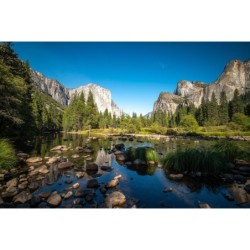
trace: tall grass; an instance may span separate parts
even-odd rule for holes
[[[15,151],[13,147],[9,141],[5,139],[0,139],[0,169],[9,169],[15,166],[15,165],[17,161],[16,154],[15,156]]]
[[[157,162],[158,160],[158,156],[156,152],[153,148],[147,147],[141,147],[135,148],[131,147],[127,149],[126,154],[129,161],[133,161],[137,159],[148,162],[151,161]]]
[[[188,149],[188,150],[181,152],[170,153],[166,155],[164,159],[163,164],[164,167],[177,172],[182,172],[187,171],[198,172],[198,171],[202,172],[211,173],[218,173],[224,170],[225,166],[226,160],[221,153],[209,150]]]

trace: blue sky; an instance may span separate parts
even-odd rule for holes
[[[95,83],[107,89],[111,90],[113,99],[120,108],[125,112],[130,113],[135,112],[145,114],[152,111],[154,102],[162,91],[173,93],[179,80],[197,80],[209,83],[215,81],[219,76],[223,70],[227,62],[234,59],[245,60],[250,59],[250,43],[210,42],[197,43],[191,42],[187,43],[183,42],[158,42],[154,43],[148,42],[82,42],[14,42],[14,49],[22,60],[29,60],[31,67],[50,78],[56,79],[65,86],[69,88],[73,88],[90,83]]]

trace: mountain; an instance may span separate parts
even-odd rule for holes
[[[239,60],[232,60],[227,64],[222,73],[215,82],[208,84],[199,81],[195,81],[191,82],[186,80],[182,80],[178,82],[175,94],[172,94],[164,92],[160,93],[160,94],[157,100],[154,104],[153,112],[157,111],[161,111],[170,113],[174,113],[179,105],[186,102],[188,104],[193,103],[197,107],[199,107],[201,103],[203,96],[205,100],[211,100],[212,93],[214,92],[216,97],[219,102],[220,98],[220,92],[225,91],[228,101],[233,99],[234,92],[237,88],[240,94],[244,94],[250,90],[250,60],[243,62]]]
[[[72,89],[69,89],[63,86],[59,81],[52,79],[48,78],[42,74],[38,72],[31,69],[30,71],[31,75],[32,82],[44,93],[50,96],[58,102],[63,105],[68,106],[74,96],[74,95],[78,95],[83,92],[87,100],[90,90],[93,94],[93,96],[96,103],[99,111],[104,112],[106,108],[112,115],[116,115],[118,117],[122,114],[118,106],[114,102],[111,95],[111,91],[104,88],[96,84],[89,84]]]

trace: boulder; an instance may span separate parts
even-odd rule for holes
[[[126,159],[125,155],[121,154],[119,155],[117,155],[116,158],[117,161],[125,161]]]
[[[87,170],[92,171],[97,171],[98,169],[98,165],[94,163],[88,163],[86,166],[86,170],[89,171]]]
[[[1,206],[4,202],[2,198],[1,197],[0,195],[0,204]]]
[[[59,163],[58,168],[59,169],[63,170],[64,169],[68,169],[74,167],[74,164],[71,162],[61,162],[63,163]]]
[[[80,186],[80,184],[78,183],[76,183],[72,185],[73,190],[74,189],[78,189]]]
[[[51,149],[49,150],[52,151],[60,151],[61,150],[63,146],[59,145],[59,146],[54,147]]]
[[[50,206],[55,207],[59,206],[62,200],[60,195],[55,192],[51,194],[48,199],[47,202]]]
[[[28,188],[32,191],[34,191],[39,188],[39,184],[37,182],[33,182],[29,184]]]
[[[49,171],[46,165],[43,165],[35,169],[38,173],[45,174],[49,173]]]
[[[95,179],[90,179],[92,180],[88,180],[87,184],[87,188],[95,188],[99,187],[99,184],[97,180]]]
[[[179,180],[183,179],[183,174],[170,174],[169,177],[170,179],[175,180]]]
[[[7,198],[15,196],[18,192],[18,189],[15,187],[10,187],[8,188],[7,188],[6,192],[3,192],[2,195],[3,198]]]
[[[250,184],[249,184],[244,187],[244,188],[247,193],[250,194]]]
[[[32,195],[32,197],[30,201],[30,206],[32,207],[36,207],[41,201],[40,197],[37,195]]]
[[[122,175],[118,175],[114,177],[114,180],[119,179],[123,178],[122,177]]]
[[[16,178],[9,180],[6,184],[7,187],[16,187],[18,183],[18,179]]]
[[[32,157],[30,159],[29,157],[26,161],[28,164],[29,162],[29,164],[42,162],[43,159],[40,157]]]
[[[94,193],[94,191],[89,189],[83,190],[81,189],[76,191],[74,196],[77,198],[87,197],[85,196],[89,195],[93,195]]]
[[[43,192],[39,193],[39,197],[45,199],[47,199],[51,194],[51,192],[49,191],[45,192]]]
[[[126,198],[124,194],[120,192],[116,191],[118,192],[114,192],[107,196],[107,198],[105,200],[106,206],[110,208],[116,207],[120,207],[124,205],[126,202]]]
[[[119,183],[119,180],[117,179],[113,179],[115,180],[112,180],[106,184],[106,188],[112,188],[116,187]]]
[[[68,191],[64,196],[64,199],[69,199],[73,194],[73,192],[72,191]]]
[[[32,197],[30,193],[26,191],[22,191],[22,192],[13,197],[13,201],[15,204],[18,203],[25,203],[31,199]]]
[[[23,182],[18,185],[18,189],[23,190],[27,188],[28,184],[28,183],[29,182],[25,181]]]

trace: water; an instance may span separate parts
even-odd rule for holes
[[[207,203],[214,208],[237,208],[250,207],[249,203],[238,205],[236,201],[230,201],[225,198],[224,194],[232,194],[237,198],[246,195],[241,185],[235,184],[225,184],[219,181],[208,179],[185,177],[180,181],[174,181],[169,179],[163,169],[156,167],[130,168],[117,162],[115,156],[109,152],[113,144],[124,143],[126,148],[132,146],[136,147],[141,146],[150,146],[155,148],[161,159],[166,153],[189,148],[209,147],[216,141],[199,141],[192,139],[175,139],[170,141],[141,139],[130,141],[122,141],[117,137],[113,137],[113,141],[103,138],[88,141],[87,137],[79,135],[66,135],[56,134],[45,137],[40,137],[30,143],[18,142],[15,144],[20,150],[33,156],[49,157],[54,156],[64,156],[76,165],[73,170],[59,171],[56,166],[50,167],[50,172],[45,179],[41,181],[39,189],[35,193],[47,191],[56,191],[60,194],[68,192],[64,190],[78,181],[82,189],[86,189],[86,184],[88,180],[94,177],[103,185],[111,180],[118,175],[122,175],[117,187],[107,192],[108,194],[114,191],[120,191],[126,196],[127,200],[125,207],[130,207],[134,205],[139,208],[198,208],[200,203]],[[86,174],[84,178],[78,179],[75,176],[75,172],[84,170],[85,162],[84,153],[80,153],[73,150],[66,151],[61,153],[51,152],[50,149],[58,145],[63,145],[72,147],[89,145],[94,148],[94,153],[90,155],[99,166],[106,165],[111,166],[115,169],[110,172],[106,172],[99,169],[97,173]],[[98,187],[92,200],[83,204],[83,207],[105,207],[105,198]],[[74,196],[67,200],[62,199],[61,207],[73,207]],[[74,160],[70,157],[76,153],[80,155],[79,159]],[[166,188],[172,188],[173,191],[166,193],[162,191]],[[66,179],[72,179],[72,184],[65,184]],[[245,147],[249,147],[249,142],[241,142]]]

